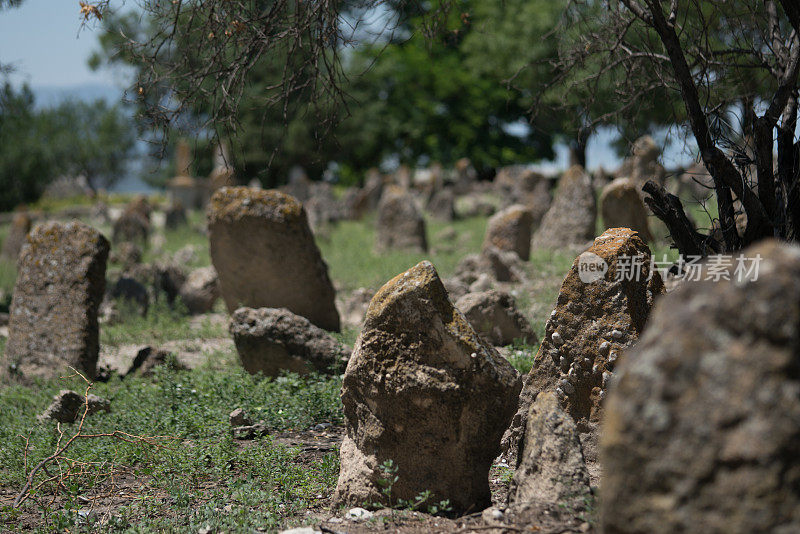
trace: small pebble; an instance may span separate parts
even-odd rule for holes
[[[570,395],[575,393],[575,391],[574,387],[570,382],[565,379],[562,379],[559,384],[561,388],[566,394]]]
[[[369,519],[373,517],[373,513],[365,509],[360,507],[356,507],[349,510],[346,515],[346,518],[355,521],[361,521]]]
[[[607,387],[607,384],[612,375],[609,371],[604,371],[602,377],[602,385],[604,388]]]
[[[552,341],[555,345],[560,346],[564,344],[564,341],[559,333],[557,331],[552,333],[551,338]]]

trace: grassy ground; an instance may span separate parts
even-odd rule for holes
[[[84,390],[85,384],[77,377],[0,388],[0,512],[0,531],[197,531],[204,528],[232,532],[270,531],[289,525],[315,522],[315,513],[331,495],[339,468],[335,447],[308,447],[308,443],[324,442],[325,434],[310,429],[321,423],[332,423],[334,430],[342,424],[338,377],[288,375],[274,380],[251,376],[241,370],[234,351],[212,353],[207,364],[188,373],[160,368],[154,377],[120,379],[116,375],[107,383],[96,384],[91,391],[112,401],[112,412],[88,417],[82,433],[107,434],[120,430],[133,435],[160,436],[153,445],[138,441],[127,443],[112,437],[79,438],[65,456],[82,464],[83,474],[67,479],[52,503],[53,487],[46,487],[17,510],[10,507],[31,468],[54,451],[58,437],[52,423],[39,423],[36,418],[60,389]],[[339,291],[363,287],[375,290],[387,280],[424,259],[430,259],[443,276],[450,276],[463,255],[480,250],[487,219],[475,218],[453,222],[456,237],[441,235],[447,224],[430,221],[428,231],[431,253],[374,253],[374,221],[344,222],[323,231],[318,243]],[[126,313],[124,323],[101,328],[102,345],[155,344],[174,339],[226,337],[225,325],[209,322],[198,327],[182,310],[155,303],[145,318]],[[549,282],[538,298],[525,292],[517,296],[521,306],[538,310],[532,318],[540,334],[562,276],[573,260],[572,256],[539,253],[530,261],[530,275]],[[187,245],[195,245],[197,258],[191,267],[209,264],[207,238],[197,231],[203,214],[194,213],[187,227],[164,232],[163,252],[169,255]],[[269,427],[271,436],[249,442],[234,441],[230,435],[227,413],[240,406]],[[511,359],[524,370],[528,368],[535,347],[518,347]],[[0,267],[0,287],[13,287],[14,271]],[[67,437],[75,433],[78,425],[63,425]],[[357,330],[339,336],[352,344]],[[156,251],[148,249],[146,260],[157,259]]]
[[[329,265],[330,273],[339,290],[351,290],[361,287],[377,290],[383,283],[421,261],[426,259],[431,261],[443,277],[452,276],[456,266],[464,255],[479,251],[485,232],[487,219],[478,217],[447,223],[428,220],[427,233],[430,252],[426,253],[391,251],[378,253],[374,251],[375,238],[374,219],[362,221],[345,221],[322,233],[322,237],[318,240],[323,257]],[[456,234],[456,238],[441,234],[448,228],[452,228]]]
[[[121,379],[114,375],[108,383],[96,384],[91,391],[112,401],[112,412],[90,417],[81,431],[85,434],[109,434],[119,430],[136,436],[164,436],[147,443],[133,438],[131,444],[113,437],[79,438],[65,456],[83,470],[76,476],[67,478],[56,493],[50,485],[17,509],[10,507],[32,467],[52,453],[59,437],[52,423],[39,423],[36,418],[60,389],[84,390],[85,384],[77,377],[0,388],[0,531],[33,531],[238,532],[271,531],[288,526],[313,523],[334,513],[327,509],[338,471],[335,431],[341,432],[340,377],[286,375],[277,379],[254,377],[242,371],[233,349],[209,353],[206,365],[187,373],[160,368],[153,377]],[[429,254],[374,251],[374,220],[343,222],[319,232],[318,243],[338,291],[346,292],[363,286],[374,291],[389,279],[424,259],[430,259],[443,277],[451,276],[463,255],[479,251],[486,226],[486,218],[470,218],[449,224],[428,221]],[[101,328],[101,343],[106,346],[155,344],[173,340],[227,337],[226,325],[211,321],[196,323],[181,310],[155,302],[145,319],[126,312],[124,323]],[[519,308],[527,315],[540,339],[564,275],[574,261],[574,253],[534,251],[526,269],[529,282],[513,289]],[[160,250],[151,246],[145,252],[146,262],[170,255],[190,244],[197,256],[187,267],[209,265],[207,238],[197,229],[203,223],[203,213],[192,213],[187,227],[165,231]],[[232,440],[227,414],[239,406],[270,427],[270,436],[247,442]],[[510,360],[521,372],[528,372],[537,346],[518,344],[506,351]],[[14,265],[0,262],[0,290],[12,291],[15,274]],[[344,342],[353,343],[358,332],[352,329],[338,335]],[[75,424],[63,426],[67,438],[78,431]],[[330,423],[333,430],[320,430],[319,423]],[[59,469],[52,465],[47,472],[58,477]],[[666,247],[656,247],[656,253],[670,253]],[[37,482],[51,476],[41,472]]]
[[[8,494],[0,496],[0,531],[73,532],[80,531],[195,532],[204,527],[213,531],[244,532],[271,530],[303,519],[299,514],[313,508],[322,493],[328,494],[335,483],[339,463],[334,449],[309,458],[300,448],[279,444],[274,436],[295,429],[305,430],[317,422],[340,423],[339,378],[287,376],[273,380],[255,378],[232,364],[232,355],[219,355],[218,364],[185,373],[159,369],[153,378],[112,379],[108,384],[96,384],[92,391],[112,401],[112,412],[89,417],[81,431],[85,434],[102,434],[122,430],[129,435],[162,436],[150,439],[151,444],[128,437],[131,443],[112,438],[79,438],[64,457],[81,463],[80,475],[66,478],[54,503],[52,486],[46,486],[18,509],[11,509],[12,495],[23,486],[26,471],[53,452],[58,437],[52,424],[38,423],[35,417],[59,389],[70,387],[81,392],[85,386],[78,378],[38,383],[31,387],[16,386],[0,389],[0,434],[0,487]],[[239,406],[267,424],[272,435],[250,442],[235,442],[229,434],[228,412]],[[70,460],[50,467],[50,474],[69,467]],[[68,438],[77,431],[74,424],[64,426]]]

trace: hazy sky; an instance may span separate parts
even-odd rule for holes
[[[79,0],[25,0],[19,8],[0,11],[0,62],[14,64],[16,72],[12,78],[13,82],[26,81],[32,86],[67,87],[84,84],[98,84],[115,85],[112,72],[106,69],[93,72],[87,67],[87,59],[93,50],[97,49],[97,31],[90,26],[80,29]]]

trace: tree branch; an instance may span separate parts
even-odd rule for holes
[[[712,252],[718,252],[722,249],[715,240],[696,231],[688,218],[678,197],[669,193],[661,186],[650,180],[641,188],[647,195],[644,200],[656,217],[663,221],[669,230],[674,243],[679,252],[685,256],[705,256]]]

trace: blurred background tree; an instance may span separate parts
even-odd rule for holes
[[[451,165],[460,158],[469,157],[480,174],[490,174],[495,167],[553,157],[554,129],[522,125],[530,99],[502,84],[504,73],[474,67],[482,62],[474,56],[487,50],[466,46],[479,40],[486,43],[498,38],[498,34],[478,33],[471,8],[483,2],[463,2],[460,7],[464,11],[452,11],[446,15],[433,35],[424,35],[427,12],[413,16],[404,23],[401,37],[385,43],[364,44],[356,49],[348,65],[350,83],[346,86],[351,112],[336,133],[342,147],[342,164],[359,170],[376,165],[388,157],[413,166],[433,161]]]
[[[532,98],[502,82],[514,73],[480,68],[484,56],[491,48],[478,48],[478,42],[510,38],[485,21],[475,22],[473,12],[488,17],[490,13],[481,2],[464,1],[453,11],[447,2],[389,2],[377,16],[382,30],[376,35],[357,28],[365,18],[363,2],[344,3],[342,25],[354,28],[320,54],[329,59],[310,62],[317,50],[295,50],[287,43],[254,58],[237,88],[235,104],[218,95],[219,77],[200,75],[201,50],[190,36],[201,35],[189,22],[201,17],[190,9],[178,15],[170,8],[148,10],[145,17],[133,13],[105,15],[99,50],[91,59],[91,67],[118,66],[131,68],[138,88],[133,91],[141,127],[161,126],[162,139],[178,136],[199,137],[197,159],[208,161],[210,152],[202,140],[212,130],[233,144],[231,157],[242,181],[259,178],[266,187],[282,183],[293,165],[301,165],[315,178],[334,160],[346,182],[357,180],[366,169],[388,161],[413,165],[436,161],[448,165],[465,156],[484,174],[490,174],[495,167],[553,157],[554,128],[550,117],[544,117],[549,127],[523,127]],[[175,39],[160,49],[141,45],[158,42],[174,19],[178,21]],[[220,47],[220,54],[236,55],[237,44]],[[247,28],[232,13],[228,28]],[[333,62],[334,50],[341,55],[341,71]],[[438,25],[435,32],[426,31],[434,17]],[[484,33],[471,38],[479,22]],[[545,33],[546,22],[535,28]],[[502,0],[490,0],[490,4],[502,5]],[[285,84],[289,72],[295,81]],[[319,87],[335,78],[323,91]],[[547,8],[556,18],[557,9]]]
[[[55,156],[54,167],[59,174],[71,176],[84,176],[90,188],[94,190],[109,188],[119,181],[128,171],[128,166],[135,153],[136,130],[120,105],[110,106],[103,100],[90,102],[67,100],[55,107],[40,112],[43,123],[44,134],[49,138]]]
[[[53,178],[53,165],[54,159],[48,139],[42,135],[45,120],[34,108],[34,98],[29,88],[25,86],[15,91],[9,83],[5,83],[0,90],[0,192],[0,210],[5,211],[13,209],[20,204],[32,202],[40,197],[49,180]]]
[[[6,81],[0,88],[0,197],[0,210],[10,210],[21,204],[36,202],[49,183],[58,177],[83,175],[93,189],[110,187],[125,175],[134,150],[136,134],[130,120],[118,106],[109,106],[101,100],[91,103],[66,101],[53,108],[37,109],[32,91],[25,84],[18,90]]]
[[[645,185],[646,201],[656,216],[666,223],[677,247],[685,256],[737,251],[767,236],[796,241],[800,235],[800,150],[796,134],[798,115],[798,75],[800,71],[800,11],[795,0],[766,0],[762,2],[715,0],[683,3],[658,0],[626,0],[602,5],[584,0],[571,2],[567,14],[570,30],[577,38],[561,57],[558,66],[574,84],[600,84],[611,88],[615,96],[606,115],[613,121],[640,121],[662,107],[674,111],[672,121],[694,138],[701,159],[713,182],[713,195],[719,211],[718,232],[703,233],[696,231],[678,198],[653,181]]]

